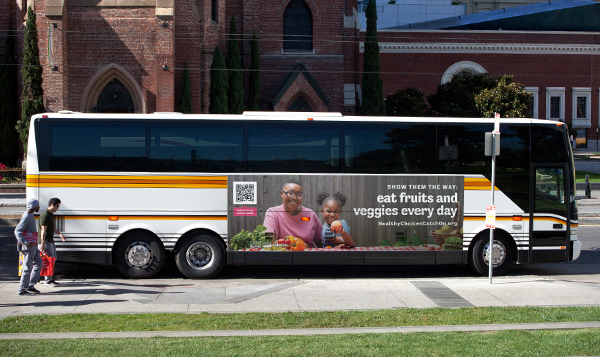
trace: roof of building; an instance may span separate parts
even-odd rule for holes
[[[503,30],[526,31],[600,31],[600,4],[593,0],[557,0],[485,12],[469,15],[465,15],[387,28],[390,29],[437,30]]]

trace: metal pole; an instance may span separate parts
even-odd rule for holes
[[[497,137],[495,131],[492,134],[492,171],[491,194],[491,205],[494,206],[495,177],[496,154],[495,153],[496,141]],[[492,263],[493,255],[493,244],[494,232],[495,226],[490,229],[490,236],[488,256],[489,274],[489,283],[492,284],[493,268],[493,261]]]

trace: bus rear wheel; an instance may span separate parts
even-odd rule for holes
[[[211,278],[218,274],[223,267],[225,262],[225,250],[218,238],[208,234],[195,234],[183,238],[179,247],[176,252],[175,257],[176,264],[181,273],[187,277],[193,279],[206,279]]]
[[[495,234],[494,237],[493,248],[491,260],[492,260],[493,268],[492,274],[495,276],[503,275],[510,267],[513,261],[514,254],[512,246],[509,240],[503,234]],[[481,235],[475,243],[469,257],[469,262],[472,269],[477,273],[483,276],[489,275],[489,231]]]
[[[122,274],[129,278],[142,279],[151,277],[160,271],[163,265],[165,257],[165,252],[160,240],[151,233],[143,232],[132,232],[119,241],[116,252],[117,267]]]

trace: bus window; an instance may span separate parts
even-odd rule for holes
[[[500,154],[496,160],[496,173],[519,174],[528,174],[530,170],[530,153],[529,149],[530,145],[529,130],[529,126],[510,125],[502,125],[500,131]]]
[[[501,125],[500,132],[500,154],[496,159],[496,186],[504,193],[525,212],[529,211],[529,194],[530,182],[529,178],[530,168],[530,147],[529,126],[517,125]],[[485,169],[487,171],[483,173],[491,182],[491,166]],[[486,157],[487,161],[491,165],[491,157]]]
[[[303,123],[248,123],[248,147],[247,172],[299,172],[314,173],[318,172],[329,173],[340,171],[339,149],[340,141],[340,125],[313,122]]]
[[[562,163],[567,162],[567,155],[566,142],[563,131],[559,130],[557,126],[552,127],[532,126],[531,130],[532,145],[531,162],[547,163]]]
[[[432,144],[435,140],[435,125],[383,124],[360,123],[362,124],[346,124],[344,132],[346,144],[345,153],[345,163],[344,172],[361,173],[429,173],[435,161],[435,152]]]
[[[49,148],[49,170],[54,171],[139,171],[143,172],[148,171],[146,153],[146,122],[116,121],[63,121],[50,121]]]
[[[484,171],[483,168],[490,165],[489,159],[484,155],[485,143],[485,132],[491,132],[494,128],[490,125],[481,124],[475,125],[465,124],[467,125],[442,125],[438,126],[437,137],[437,147],[438,153],[437,168],[437,173],[468,174],[478,174]]]
[[[197,121],[192,123],[186,122],[171,121],[167,122],[151,122],[150,127],[150,171],[159,172],[244,172],[243,149],[243,125],[236,123],[214,123],[202,121]]]

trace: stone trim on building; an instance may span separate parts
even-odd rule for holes
[[[539,54],[562,54],[575,55],[579,54],[583,55],[600,54],[600,45],[543,44],[531,43],[510,44],[488,43],[459,43],[455,42],[437,43],[425,43],[379,42],[380,53],[447,53],[476,54],[526,54],[530,55]],[[359,47],[360,53],[364,53],[364,42],[360,42]]]

